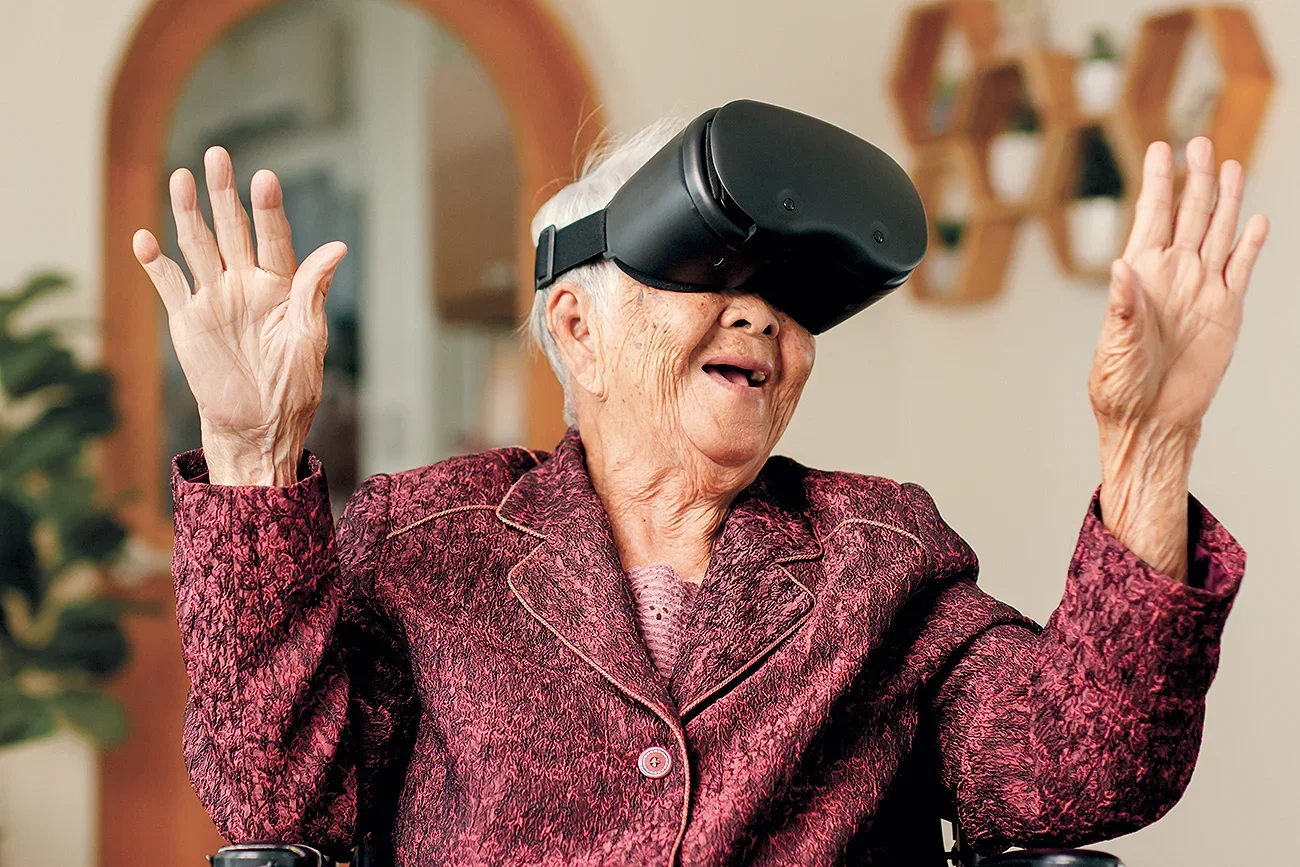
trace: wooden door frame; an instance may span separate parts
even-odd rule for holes
[[[121,422],[104,447],[103,474],[109,492],[133,495],[124,517],[133,534],[152,546],[170,550],[174,535],[162,501],[164,432],[161,306],[131,251],[131,235],[141,226],[160,232],[166,132],[184,85],[206,51],[236,24],[284,0],[154,0],[134,31],[114,83],[109,107],[103,229],[103,359],[116,380]],[[196,864],[220,842],[188,783],[181,755],[182,715],[189,684],[182,663],[170,581],[162,574],[131,593],[158,605],[158,617],[138,619],[128,625],[134,660],[113,689],[131,714],[130,738],[101,756],[99,854],[100,867],[126,867],[140,863]],[[575,173],[576,166],[604,129],[594,83],[574,43],[543,0],[405,0],[431,15],[475,54],[493,80],[511,119],[519,157],[522,191],[519,227],[520,315],[532,302],[531,247],[527,224],[533,210]],[[563,432],[561,391],[544,359],[534,352],[527,369],[526,446],[550,448]]]

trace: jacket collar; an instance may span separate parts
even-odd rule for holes
[[[808,521],[801,482],[802,468],[786,459],[771,459],[753,484],[738,496],[724,522],[696,602],[669,692],[653,667],[636,625],[633,599],[614,542],[608,518],[588,475],[580,436],[571,428],[550,458],[522,477],[496,510],[502,522],[539,539],[539,544],[509,571],[510,587],[529,614],[627,696],[643,704],[666,721],[691,715],[755,670],[764,656],[796,630],[810,612],[814,598],[807,584],[796,579],[787,564],[819,558],[822,551]]]

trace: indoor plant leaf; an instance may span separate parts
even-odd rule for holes
[[[22,691],[14,679],[0,681],[0,747],[46,735],[54,731],[57,720],[45,701],[28,695]]]
[[[60,527],[60,538],[65,560],[88,560],[98,563],[112,559],[121,549],[128,537],[124,527],[110,515],[101,512],[78,515],[62,523]]]
[[[0,589],[11,587],[24,595],[33,608],[39,605],[41,594],[41,582],[40,567],[31,535],[34,522],[31,516],[13,499],[0,494]]]
[[[50,331],[39,331],[20,339],[7,341],[0,348],[0,382],[13,397],[23,397],[40,388],[67,382],[78,372],[76,362],[70,351],[58,345]]]
[[[129,654],[125,637],[118,623],[124,607],[122,603],[109,599],[92,599],[67,605],[58,614],[53,635],[48,643],[41,647],[32,649],[32,665],[50,671],[82,671],[95,676],[108,676],[121,669],[128,660]]]
[[[35,423],[21,430],[11,437],[0,457],[0,474],[10,482],[35,469],[55,471],[70,464],[81,452],[84,438],[78,433],[74,424],[66,420],[48,424]]]
[[[30,277],[24,285],[15,292],[6,296],[0,296],[0,323],[4,320],[8,315],[22,306],[50,292],[67,287],[70,283],[69,278],[65,275],[55,272],[41,272]]]
[[[69,689],[52,697],[49,704],[77,729],[102,745],[110,745],[119,741],[125,736],[128,724],[125,713],[117,702],[102,693],[86,690]]]

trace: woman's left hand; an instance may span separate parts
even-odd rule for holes
[[[1106,319],[1097,347],[1089,383],[1091,402],[1100,428],[1103,472],[1102,512],[1105,523],[1132,550],[1156,568],[1180,579],[1186,576],[1187,476],[1200,425],[1231,359],[1240,329],[1244,298],[1251,274],[1268,232],[1268,221],[1261,215],[1251,216],[1239,241],[1236,233],[1243,194],[1243,169],[1237,161],[1225,161],[1219,173],[1216,198],[1215,158],[1211,142],[1197,137],[1187,146],[1188,178],[1176,216],[1173,212],[1173,160],[1170,145],[1159,141],[1148,148],[1133,229],[1122,257],[1113,264]]]

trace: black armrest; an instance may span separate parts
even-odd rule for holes
[[[1010,852],[977,860],[979,867],[1125,867],[1118,857],[1106,853],[1090,850],[1079,850],[1041,849]]]
[[[289,844],[269,842],[256,842],[229,845],[220,849],[214,856],[207,856],[212,867],[333,867],[333,862],[325,857],[319,850],[304,844]]]

